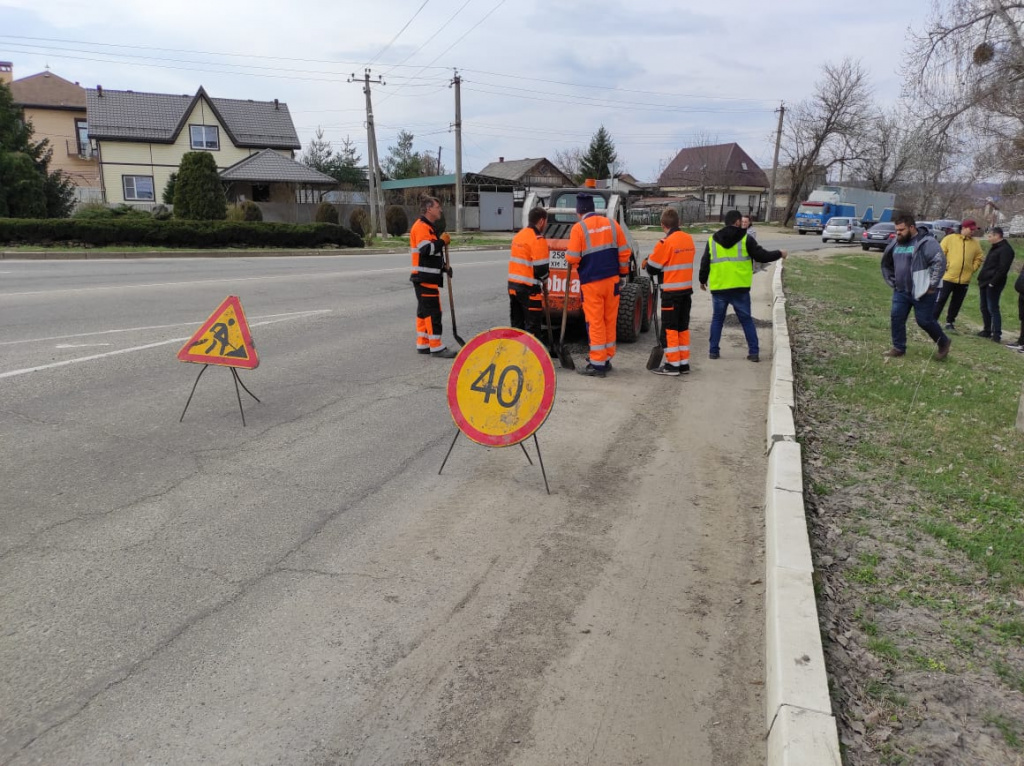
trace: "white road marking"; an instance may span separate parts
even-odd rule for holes
[[[111,343],[81,343],[77,344],[56,344],[55,349],[66,349],[104,346],[111,346]]]
[[[228,277],[187,281],[87,287],[79,288],[62,288],[50,290],[2,293],[3,297],[12,297],[89,292],[107,290],[125,290],[143,288],[174,287],[196,285],[258,281],[313,279],[317,280],[332,277],[351,277],[396,272],[409,272],[410,267],[406,265],[398,267],[380,269],[272,275],[252,277]],[[456,264],[459,269],[473,266],[507,264],[507,259],[503,258],[499,260]]]
[[[133,347],[61,361],[39,366],[0,373],[0,379],[8,378],[23,375],[34,372],[52,369],[74,364],[140,351],[177,343],[184,343],[192,336],[185,336]],[[303,317],[297,316],[285,316],[279,318],[250,323],[250,327],[262,326],[290,320]],[[310,316],[314,313],[324,313],[320,311],[307,313],[303,316]]]
[[[0,346],[30,343],[39,343],[57,340],[130,332],[137,332],[185,326],[199,326],[204,319],[198,319],[194,321],[169,324],[97,331],[39,338],[8,341],[0,341]],[[301,316],[319,313],[328,313],[332,310],[310,310],[255,316],[251,319],[258,320],[282,317]]]

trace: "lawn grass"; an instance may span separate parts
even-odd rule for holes
[[[786,289],[813,298],[813,318],[805,307],[791,306],[790,315],[797,324],[812,317],[816,331],[832,336],[831,348],[819,355],[799,360],[801,382],[817,397],[827,397],[853,428],[870,430],[870,438],[853,442],[853,455],[867,465],[885,469],[892,482],[912,484],[932,500],[920,515],[921,530],[966,554],[1008,587],[1024,586],[1024,436],[1014,428],[1024,371],[1024,355],[972,335],[981,325],[976,289],[972,289],[961,313],[962,334],[954,335],[951,355],[943,362],[933,361],[934,344],[909,319],[907,356],[885,361],[880,354],[890,346],[889,289],[881,279],[878,256],[841,255],[825,261],[791,260],[786,266]],[[1003,312],[1009,338],[1016,330],[1016,293],[1004,291]]]
[[[992,732],[1017,752],[1024,736],[1024,509],[1024,436],[1015,426],[1024,378],[1024,355],[973,334],[982,327],[976,286],[972,284],[957,324],[950,355],[943,362],[934,360],[935,346],[910,317],[907,324],[908,348],[905,357],[891,359],[881,356],[891,345],[889,312],[892,293],[881,277],[878,253],[829,255],[795,255],[786,260],[783,274],[795,377],[797,433],[803,447],[807,507],[829,673],[843,680],[831,686],[841,735],[869,748],[849,763],[914,763],[914,727],[942,707],[935,697],[935,678],[959,678],[972,695],[966,738]],[[1022,264],[1016,261],[1001,302],[1005,340],[1017,336],[1017,297],[1012,285]],[[882,711],[861,733],[849,727],[868,710]]]

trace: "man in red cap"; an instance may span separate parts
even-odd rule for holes
[[[951,298],[945,326],[945,330],[955,330],[954,324],[964,301],[972,274],[982,266],[983,256],[980,244],[972,237],[977,226],[974,220],[967,219],[962,222],[960,233],[950,233],[941,240],[941,247],[946,257],[947,265],[936,301],[934,317],[939,320],[947,299]]]

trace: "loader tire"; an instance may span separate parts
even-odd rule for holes
[[[622,283],[620,290],[620,300],[617,321],[616,342],[631,343],[638,341],[642,322],[644,305],[639,285],[635,283]]]
[[[636,283],[639,287],[644,304],[642,312],[642,317],[640,331],[647,332],[650,328],[652,323],[654,307],[654,296],[652,292],[652,283],[650,278],[645,276],[637,277]]]

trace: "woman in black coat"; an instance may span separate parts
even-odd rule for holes
[[[978,273],[978,282],[980,293],[980,307],[984,325],[984,329],[977,334],[981,337],[990,338],[996,342],[1001,342],[1001,316],[999,304],[1001,294],[1006,284],[1009,271],[1015,255],[1013,248],[1003,237],[1003,230],[999,227],[993,227],[987,236],[991,246]]]

